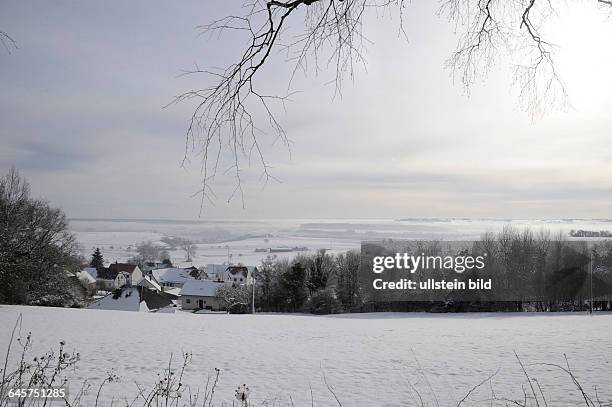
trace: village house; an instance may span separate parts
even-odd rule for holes
[[[181,306],[183,310],[196,310],[203,309],[215,311],[221,310],[223,307],[222,302],[217,296],[218,289],[224,286],[228,286],[228,283],[219,282],[207,280],[189,280],[191,281],[186,281],[181,290],[180,297]]]
[[[253,275],[257,272],[257,268],[253,266],[249,266],[228,264],[208,264],[206,267],[206,273],[208,277],[208,280],[219,282],[229,282],[240,285],[253,285]]]
[[[145,275],[137,284],[137,286],[143,287],[154,291],[160,292],[164,291],[163,290],[161,286],[157,280],[153,277],[149,275]]]
[[[202,270],[194,266],[191,266],[183,269],[189,272],[189,273],[193,278],[198,279],[202,278],[203,272]]]
[[[97,270],[94,268],[85,268],[76,274],[76,275],[82,286],[86,289],[87,293],[91,295],[95,293],[97,287],[96,282]]]
[[[213,281],[223,281],[224,274],[229,266],[226,262],[222,264],[209,264],[205,267],[207,279]]]
[[[118,289],[128,284],[129,276],[125,273],[120,272],[116,271],[112,271],[108,268],[98,268],[96,276],[96,285],[99,290],[106,290],[106,291]]]
[[[114,273],[116,272],[125,274],[127,278],[127,284],[134,284],[138,283],[143,276],[143,274],[139,266],[131,264],[114,262],[116,263],[110,264],[108,268],[110,272]]]
[[[195,279],[192,275],[192,269],[174,268],[167,268],[163,269],[154,269],[149,271],[149,275],[155,279],[162,287],[166,287],[179,288],[183,287],[184,283]]]
[[[113,263],[107,268],[102,267],[97,269],[90,267],[84,268],[78,275],[80,281],[86,288],[90,289],[93,283],[98,290],[114,290],[122,287],[126,285],[136,284],[142,279],[143,275],[138,266],[136,265],[121,263]]]

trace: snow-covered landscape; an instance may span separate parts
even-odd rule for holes
[[[166,244],[160,240],[165,237],[176,237],[189,239],[196,244],[197,250],[190,263],[185,263],[185,253],[180,250],[169,251],[173,264],[182,266],[197,265],[228,261],[228,253],[232,262],[258,266],[269,253],[254,251],[258,248],[293,247],[307,248],[306,253],[313,253],[320,249],[327,249],[329,253],[337,253],[359,248],[361,241],[386,238],[407,239],[474,240],[486,232],[499,232],[506,224],[518,229],[529,228],[535,231],[542,229],[568,237],[571,230],[612,230],[612,219],[517,220],[507,219],[448,219],[259,219],[243,220],[237,219],[197,220],[91,220],[73,219],[69,225],[80,243],[83,255],[88,257],[96,247],[100,247],[107,262],[124,261],[134,255],[137,244],[149,241],[162,247]],[[297,252],[278,252],[276,256],[292,258]]]
[[[96,387],[113,368],[121,381],[108,384],[101,395],[102,405],[121,405],[137,395],[136,383],[151,386],[167,365],[171,354],[178,368],[181,352],[193,352],[193,362],[187,369],[185,383],[203,390],[207,377],[216,367],[221,370],[215,398],[216,405],[232,403],[235,388],[244,383],[251,389],[251,405],[278,405],[311,406],[311,387],[315,406],[338,406],[324,381],[325,379],[344,406],[396,406],[419,405],[419,396],[429,405],[454,406],[475,386],[497,372],[492,378],[473,392],[463,404],[489,406],[491,397],[523,399],[522,389],[529,385],[514,355],[519,355],[531,378],[536,379],[546,397],[549,406],[570,406],[585,405],[580,393],[565,372],[544,363],[565,365],[565,354],[574,374],[588,393],[595,395],[595,385],[602,406],[612,405],[612,342],[612,314],[468,314],[447,315],[391,313],[321,316],[260,314],[256,315],[199,315],[180,312],[175,314],[141,313],[13,306],[0,306],[1,346],[6,349],[12,327],[19,315],[23,315],[22,335],[32,332],[34,354],[56,348],[61,340],[67,341],[66,349],[80,352],[80,361],[74,371],[69,371],[71,391],[76,391],[86,378]],[[88,400],[95,398],[95,390]]]
[[[584,2],[463,0],[288,0],[71,2],[1,0],[0,9],[0,407],[590,407],[612,407],[612,46],[612,0]]]
[[[175,281],[161,272],[183,273],[188,280],[191,269],[150,269],[143,278],[117,291],[89,305],[89,309],[54,308],[8,305],[0,305],[1,348],[9,349],[11,330],[16,321],[19,338],[33,333],[28,359],[56,349],[63,341],[68,352],[79,352],[79,363],[63,372],[71,391],[77,393],[89,383],[81,405],[115,405],[130,405],[144,389],[155,387],[170,363],[177,373],[184,353],[193,355],[182,380],[184,395],[204,392],[219,371],[212,406],[232,405],[238,385],[248,385],[250,406],[503,406],[514,401],[535,405],[535,398],[549,406],[575,406],[585,402],[580,386],[601,406],[612,406],[612,342],[612,312],[537,313],[364,313],[325,315],[260,313],[240,315],[210,312],[201,306],[187,309],[185,301],[175,298],[169,306],[147,307],[141,298],[154,284]],[[568,240],[575,230],[604,231],[612,229],[611,220],[589,220],[339,219],[227,220],[197,221],[165,220],[70,220],[70,226],[85,257],[99,247],[109,268],[130,265],[120,264],[134,255],[138,245],[146,241],[167,251],[175,267],[207,266],[207,272],[214,277],[214,263],[231,262],[257,267],[271,253],[290,260],[299,253],[315,253],[321,249],[336,254],[359,248],[362,241],[373,239],[412,239],[477,240],[484,232],[498,232],[507,226],[535,231],[542,229]],[[187,263],[184,250],[168,246],[169,238],[187,239],[197,247]],[[20,355],[20,342],[13,341],[8,364],[14,367]],[[106,384],[105,379],[116,374],[119,379]],[[169,284],[167,292],[181,289]],[[193,280],[200,283],[217,284],[211,281]]]

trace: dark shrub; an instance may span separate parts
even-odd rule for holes
[[[305,307],[307,312],[314,314],[321,314],[319,315],[338,313],[341,309],[340,305],[332,290],[328,289],[323,289],[325,290],[320,290],[314,293],[308,301]]]

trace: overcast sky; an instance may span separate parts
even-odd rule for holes
[[[266,158],[281,183],[261,184],[257,164],[245,169],[245,209],[239,199],[226,203],[234,182],[230,176],[218,178],[215,206],[206,206],[203,217],[391,217],[612,218],[612,19],[587,3],[560,12],[559,21],[551,30],[559,46],[558,67],[570,95],[572,108],[533,120],[518,108],[509,70],[501,63],[482,84],[475,86],[469,99],[443,66],[456,41],[451,24],[435,16],[437,2],[415,1],[408,7],[405,21],[409,42],[397,37],[397,19],[367,19],[368,69],[359,69],[354,82],[346,81],[341,98],[335,98],[329,72],[298,77],[293,87],[298,92],[279,116],[292,142],[291,157],[284,146],[270,138],[262,137]],[[182,169],[186,126],[192,106],[188,104],[164,108],[176,94],[211,83],[204,77],[177,77],[186,68],[227,65],[240,53],[242,43],[236,35],[218,38],[199,36],[195,27],[239,9],[240,1],[122,2],[1,0],[0,5],[0,29],[11,34],[19,46],[9,54],[0,48],[0,168],[4,173],[13,163],[30,180],[34,193],[63,208],[70,217],[136,218],[197,218],[200,199],[191,195],[199,189],[200,167],[197,156]],[[284,89],[291,66],[277,56],[261,77],[262,88]]]

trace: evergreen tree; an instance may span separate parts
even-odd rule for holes
[[[295,262],[293,266],[284,272],[281,277],[280,284],[286,296],[286,304],[289,310],[294,312],[300,310],[307,298],[306,285],[306,279],[307,275],[305,267],[299,262]]]
[[[103,256],[99,248],[96,248],[92,255],[90,266],[94,268],[100,268],[104,267],[104,261]]]

